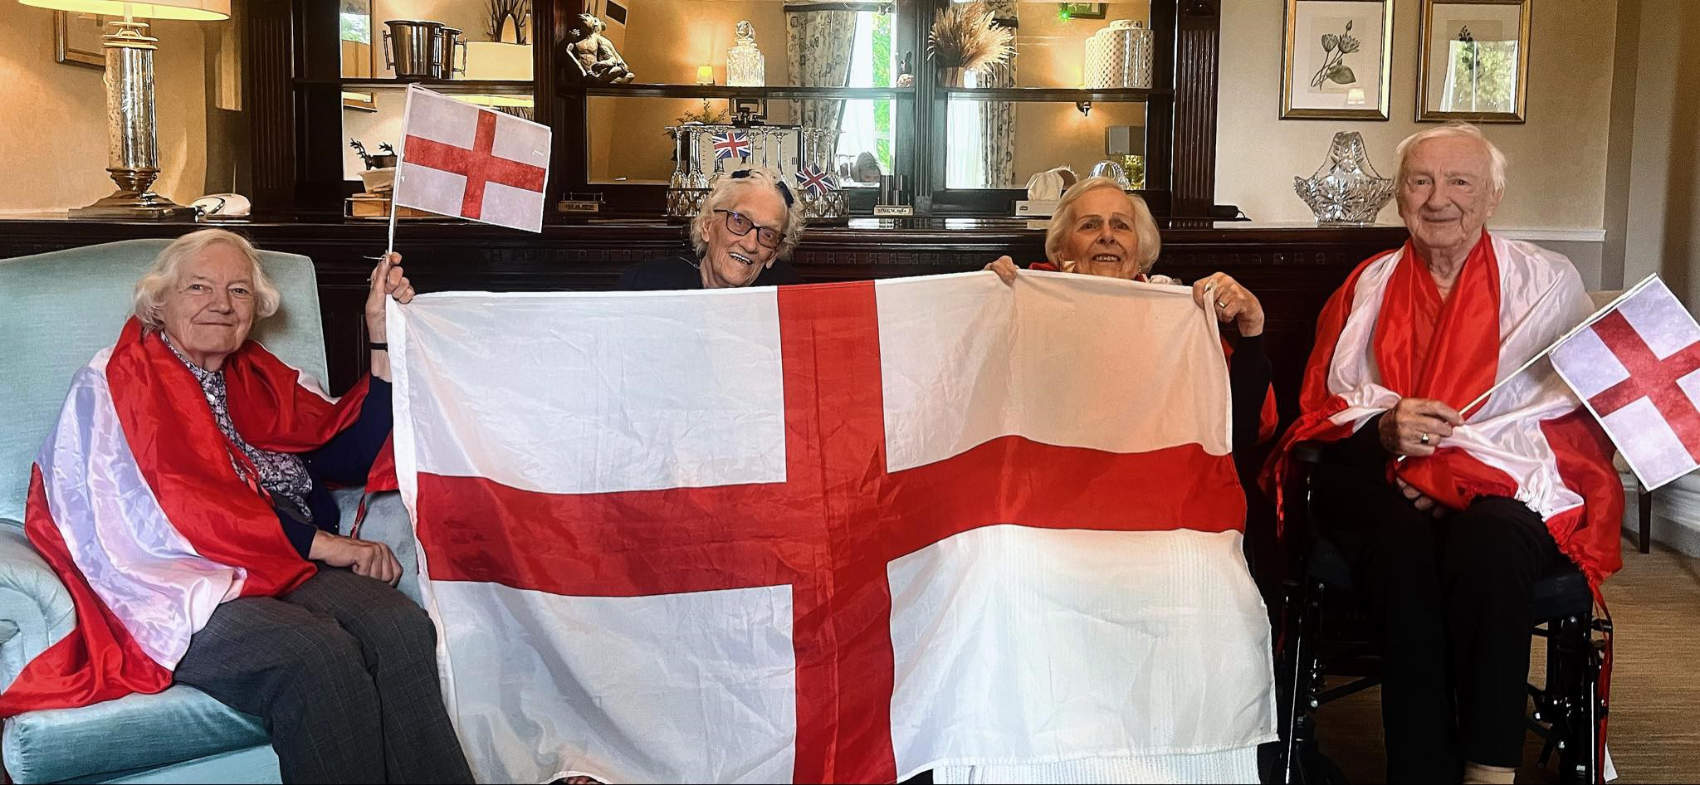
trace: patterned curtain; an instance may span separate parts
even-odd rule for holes
[[[983,102],[980,115],[981,149],[986,188],[1016,188],[1013,160],[1015,145],[1015,105],[1011,102]],[[978,74],[978,84],[983,87],[999,88],[1016,87],[1018,52],[1006,64],[992,67]],[[1012,28],[1017,26],[1015,0],[990,0],[988,4],[999,25]]]
[[[788,4],[786,8],[787,28],[787,58],[790,84],[795,86],[842,87],[847,85],[855,35],[856,13],[852,11],[818,10]],[[835,157],[843,108],[843,100],[812,99],[795,101],[799,109],[795,120],[802,125],[824,129],[831,148],[824,158],[830,162]]]

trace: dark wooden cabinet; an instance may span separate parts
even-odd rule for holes
[[[1147,199],[1159,216],[1206,217],[1213,210],[1219,19],[1219,0],[1152,0],[1150,18],[1157,40],[1152,90],[1017,89],[994,91],[940,87],[924,57],[927,23],[947,0],[902,0],[909,19],[898,23],[901,47],[915,51],[915,87],[833,92],[895,94],[908,131],[898,136],[915,200],[920,213],[941,216],[1009,215],[1019,189],[945,189],[943,155],[946,108],[951,94],[997,93],[996,100],[1024,102],[1131,101],[1145,104]],[[250,0],[245,11],[245,107],[249,121],[253,203],[265,213],[322,219],[342,214],[342,198],[356,189],[342,172],[343,124],[337,4],[313,0]],[[552,206],[569,193],[598,192],[614,216],[647,216],[661,213],[663,186],[594,183],[589,176],[586,115],[592,97],[701,96],[718,98],[786,96],[788,88],[698,87],[694,85],[641,85],[586,87],[568,78],[565,45],[570,24],[586,6],[585,0],[537,0],[533,3],[535,119],[555,129],[546,222],[568,222]],[[851,209],[866,213],[871,207],[871,194],[859,194]]]
[[[1312,342],[1316,314],[1357,263],[1405,241],[1403,227],[1341,228],[1271,227],[1242,223],[1170,220],[1162,230],[1163,249],[1156,270],[1189,282],[1220,269],[1234,276],[1259,296],[1267,312],[1265,344],[1273,362],[1278,397],[1284,420],[1294,415],[1300,377]],[[595,290],[612,288],[624,266],[642,260],[687,252],[683,227],[658,221],[578,222],[547,225],[540,236],[482,225],[442,222],[408,223],[397,234],[397,248],[418,291],[475,290]],[[977,270],[1004,253],[1024,263],[1043,259],[1043,231],[1019,221],[944,221],[935,219],[904,223],[860,221],[846,227],[811,228],[792,259],[807,282],[826,282]],[[260,247],[310,256],[317,268],[333,388],[345,388],[365,365],[362,311],[371,256],[383,250],[386,227],[379,222],[283,221],[220,224],[250,236]],[[0,258],[139,237],[173,237],[198,227],[179,224],[0,219]]]

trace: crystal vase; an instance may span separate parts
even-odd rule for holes
[[[1296,194],[1312,209],[1319,224],[1373,224],[1380,210],[1392,198],[1395,184],[1391,179],[1380,176],[1369,162],[1361,134],[1357,132],[1339,132],[1334,135],[1327,159],[1310,178],[1293,177]]]

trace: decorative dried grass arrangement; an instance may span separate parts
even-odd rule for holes
[[[964,4],[953,3],[934,22],[928,37],[928,56],[939,68],[961,68],[967,70],[976,70],[1007,62],[1013,52],[1014,31],[997,25],[992,11],[983,1]]]

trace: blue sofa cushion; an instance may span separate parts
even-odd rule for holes
[[[82,708],[30,712],[7,719],[3,739],[4,766],[18,783],[56,782],[73,779],[106,779],[105,775],[176,763],[257,746],[270,747],[268,732],[259,719],[227,707],[191,686],[175,685],[160,693],[151,695],[136,694]]]

